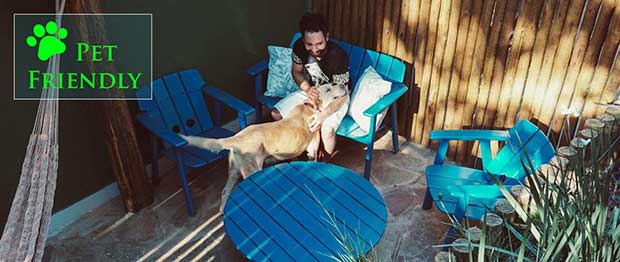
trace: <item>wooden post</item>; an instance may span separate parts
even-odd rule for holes
[[[499,214],[504,220],[505,221],[510,223],[514,223],[516,219],[516,215],[515,210],[512,206],[508,200],[497,200],[495,206],[495,212]]]
[[[456,246],[452,247],[453,254],[454,254],[457,259],[455,260],[461,262],[469,261],[469,253],[473,252],[474,248],[471,244],[472,243],[468,240],[464,238],[458,238],[452,243],[458,246]]]
[[[475,243],[479,242],[481,237],[482,231],[480,228],[476,227],[471,227],[466,230],[466,235],[467,239],[473,243]]]
[[[434,259],[435,262],[454,262],[456,261],[456,257],[453,253],[446,251],[442,251],[437,254],[436,255]]]
[[[127,101],[122,100],[97,101],[97,112],[101,117],[104,131],[107,137],[106,144],[110,162],[115,177],[127,212],[136,212],[149,205],[153,202],[153,193],[150,182],[146,174],[145,167],[137,140],[134,124],[134,117],[129,109]],[[101,20],[90,19],[90,16],[78,16],[80,38],[88,43],[108,43],[102,17]],[[71,1],[67,7],[70,13],[101,13],[99,1],[81,0]],[[103,71],[112,73],[116,71],[113,64],[104,63],[100,65],[89,61],[88,66],[90,71],[96,72]],[[116,88],[111,92],[119,92]]]
[[[500,246],[502,239],[501,239],[505,234],[503,226],[504,220],[498,215],[494,213],[486,213],[481,219],[481,223],[484,223],[486,226],[486,243],[491,246]]]

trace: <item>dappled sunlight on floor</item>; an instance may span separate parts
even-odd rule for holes
[[[161,182],[155,188],[155,200],[152,206],[135,214],[127,214],[119,198],[109,202],[84,216],[65,228],[63,232],[48,240],[45,261],[244,261],[243,255],[237,251],[226,234],[219,209],[221,192],[227,176],[227,163],[221,161],[212,166],[194,170],[190,174],[190,185],[197,214],[193,217],[188,216],[176,169],[174,162],[162,159],[160,163]],[[432,161],[434,156],[432,152],[415,144],[407,143],[401,138],[401,151],[396,155],[391,153],[391,135],[388,131],[375,145],[371,182],[376,186],[385,199],[388,207],[388,224],[379,245],[370,253],[384,261],[431,261],[438,250],[430,246],[441,242],[448,227],[441,222],[449,219],[434,209],[422,211],[421,206],[424,197],[426,184],[423,171]],[[362,173],[364,166],[364,146],[340,138],[338,148],[339,152],[331,162]]]

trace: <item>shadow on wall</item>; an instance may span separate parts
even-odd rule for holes
[[[418,1],[414,0],[378,1],[361,1],[345,7],[339,0],[313,0],[315,10],[326,14],[334,37],[399,57],[408,62],[413,80],[420,88],[419,94],[409,93],[410,101],[398,103],[411,107],[412,103],[419,103],[419,110],[400,110],[411,126],[413,140],[425,146],[429,145],[428,133],[435,129],[462,129],[466,128],[503,129],[509,128],[519,119],[536,120],[543,131],[549,134],[555,145],[559,139],[558,134],[565,123],[562,111],[567,108],[574,108],[588,118],[604,111],[590,102],[609,99],[620,84],[620,66],[612,67],[618,58],[620,35],[609,31],[620,22],[620,13],[613,1],[583,1],[553,0],[519,1],[494,0],[488,1],[457,0],[449,1]],[[451,158],[466,159],[469,155],[455,156],[456,151],[449,151]]]

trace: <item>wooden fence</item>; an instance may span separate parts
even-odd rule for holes
[[[556,144],[568,142],[573,135],[576,125],[583,125],[581,118],[591,118],[606,109],[593,103],[599,101],[608,102],[619,88],[620,82],[619,44],[620,38],[620,0],[392,0],[312,0],[312,11],[324,14],[329,23],[332,37],[398,57],[408,63],[410,93],[407,99],[399,102],[400,123],[406,125],[403,132],[416,142],[429,148],[429,131],[436,129],[502,129],[511,127],[518,119],[528,119],[539,125]],[[477,154],[477,146],[470,143],[455,143],[450,146],[449,157],[465,164]],[[582,113],[580,117],[565,114],[569,109]]]

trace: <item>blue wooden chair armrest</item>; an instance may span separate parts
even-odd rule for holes
[[[363,114],[368,117],[375,116],[383,111],[398,100],[408,89],[406,85],[399,83],[393,83],[392,91],[383,97],[369,108],[365,110]]]
[[[150,116],[144,112],[140,112],[137,117],[138,121],[146,128],[155,135],[160,138],[164,141],[174,146],[175,147],[179,147],[183,146],[187,144],[187,142],[175,133],[169,130],[163,125],[154,118]]]
[[[268,60],[267,58],[260,61],[254,65],[247,69],[247,73],[251,76],[255,76],[259,74],[268,69],[269,63],[269,58]]]
[[[254,112],[254,108],[249,105],[241,100],[218,88],[211,86],[206,86],[201,90],[207,95],[235,110],[237,113],[239,123],[241,130],[247,126],[247,122],[246,117],[250,114]],[[220,122],[219,120],[221,116],[221,109],[219,103],[216,103],[215,107],[216,119],[216,124]]]
[[[488,166],[488,165],[492,160],[492,156],[490,146],[490,141],[505,141],[509,139],[509,134],[507,131],[497,130],[435,130],[430,132],[430,140],[440,140],[435,159],[434,164],[443,164],[448,150],[449,142],[452,140],[475,141],[480,141],[479,145],[482,159],[483,168]]]
[[[457,140],[468,141],[483,140],[504,141],[508,140],[509,136],[508,131],[498,130],[433,130],[430,134],[430,140]]]

